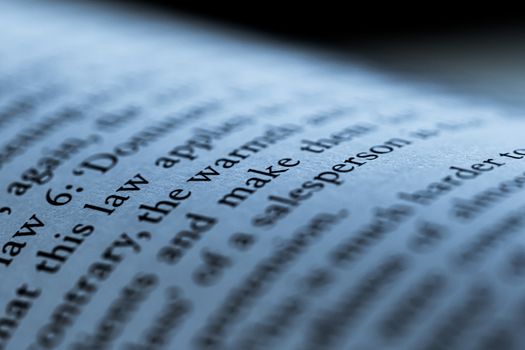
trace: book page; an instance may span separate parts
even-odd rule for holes
[[[0,349],[299,349],[523,349],[525,246],[525,120],[490,103],[474,104],[470,100],[377,72],[349,59],[221,29],[206,24],[107,7],[14,2],[0,4],[0,303]]]

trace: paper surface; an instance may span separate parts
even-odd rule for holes
[[[0,5],[0,247],[0,345],[9,349],[523,349],[525,254],[525,166],[524,119],[508,116],[495,105],[477,105],[399,80],[390,79],[354,63],[294,47],[274,44],[186,21],[79,6],[4,3]]]

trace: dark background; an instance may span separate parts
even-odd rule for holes
[[[440,2],[432,3],[428,2],[418,5],[396,4],[383,4],[379,2],[329,2],[317,1],[309,3],[303,2],[295,4],[284,2],[272,4],[267,2],[245,2],[237,3],[211,2],[204,4],[197,1],[188,2],[152,0],[154,1],[132,1],[135,5],[149,6],[164,12],[180,13],[248,30],[261,32],[287,39],[315,42],[319,44],[337,44],[349,42],[360,42],[374,40],[396,40],[421,38],[431,35],[452,35],[459,33],[517,27],[523,28],[524,17],[518,8],[498,9],[494,4],[486,5],[447,4]],[[129,5],[131,1],[121,2]]]
[[[520,9],[510,7],[500,8],[493,3],[484,5],[479,2],[471,5],[457,3],[453,4],[423,2],[418,5],[401,4],[397,2],[385,5],[379,2],[320,2],[295,4],[246,2],[233,4],[167,1],[152,0],[148,1],[112,1],[119,6],[132,7],[160,13],[176,21],[180,16],[197,19],[197,23],[216,24],[218,31],[222,28],[254,34],[274,40],[309,46],[336,54],[344,61],[360,64],[404,82],[418,82],[480,104],[498,104],[511,114],[525,117],[525,21],[525,16]]]

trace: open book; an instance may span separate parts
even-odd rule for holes
[[[198,23],[90,6],[12,2],[0,4],[0,349],[299,349],[424,349],[523,349],[525,316],[525,120],[492,103],[474,104],[471,100],[380,73],[339,56],[276,43]]]

